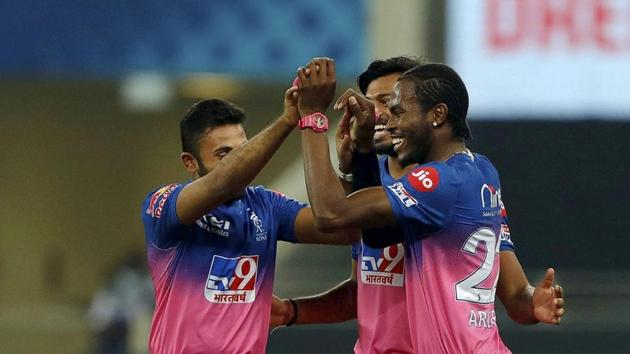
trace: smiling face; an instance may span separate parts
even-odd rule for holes
[[[365,96],[374,103],[377,120],[375,127],[374,142],[377,154],[394,155],[393,145],[390,133],[386,128],[386,126],[391,117],[391,115],[388,104],[393,95],[394,85],[402,73],[393,73],[374,79],[367,87]]]
[[[387,127],[391,134],[394,150],[401,166],[405,166],[415,163],[424,163],[433,143],[432,122],[430,118],[431,110],[424,112],[419,105],[416,98],[414,85],[410,80],[404,79],[395,83],[394,90],[394,94],[389,104],[389,108],[392,115]]]

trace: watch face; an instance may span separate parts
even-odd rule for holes
[[[325,118],[319,115],[315,117],[315,123],[316,127],[321,129],[322,128],[325,126],[326,120]]]

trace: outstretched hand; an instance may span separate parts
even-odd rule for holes
[[[552,324],[560,324],[562,316],[564,315],[564,299],[563,290],[560,285],[554,285],[555,271],[553,268],[548,268],[544,278],[534,290],[532,301],[534,309],[534,316],[541,322]]]

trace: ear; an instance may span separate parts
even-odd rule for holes
[[[433,119],[432,120],[432,124],[434,127],[438,127],[445,123],[448,115],[448,107],[447,105],[443,103],[439,103],[432,109],[431,114]]]
[[[180,157],[187,171],[193,174],[197,174],[197,173],[199,169],[198,163],[195,157],[191,154],[187,152],[182,152]]]

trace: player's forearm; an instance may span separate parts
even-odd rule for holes
[[[241,147],[233,151],[225,157],[209,175],[204,177],[204,183],[216,193],[222,189],[227,198],[239,192],[253,180],[276,152],[286,138],[294,128],[286,123],[282,118],[275,119],[277,120]]]
[[[330,160],[328,143],[326,134],[316,133],[309,129],[302,130],[302,143],[307,191],[317,228],[322,231],[330,231],[349,226],[343,226],[337,225],[337,220],[344,213],[346,198],[345,193],[335,173]]]
[[[193,221],[239,194],[258,174],[271,158],[294,127],[287,123],[285,119],[280,117],[252,139],[239,148],[232,151],[221,160],[212,171],[188,185],[178,199],[178,214],[183,221]],[[185,203],[187,207],[180,215],[179,203],[185,191]]]
[[[315,296],[293,299],[296,301],[298,312],[295,324],[335,323],[350,320],[356,318],[356,295],[357,289],[356,280],[348,279],[336,287],[324,293]]]

